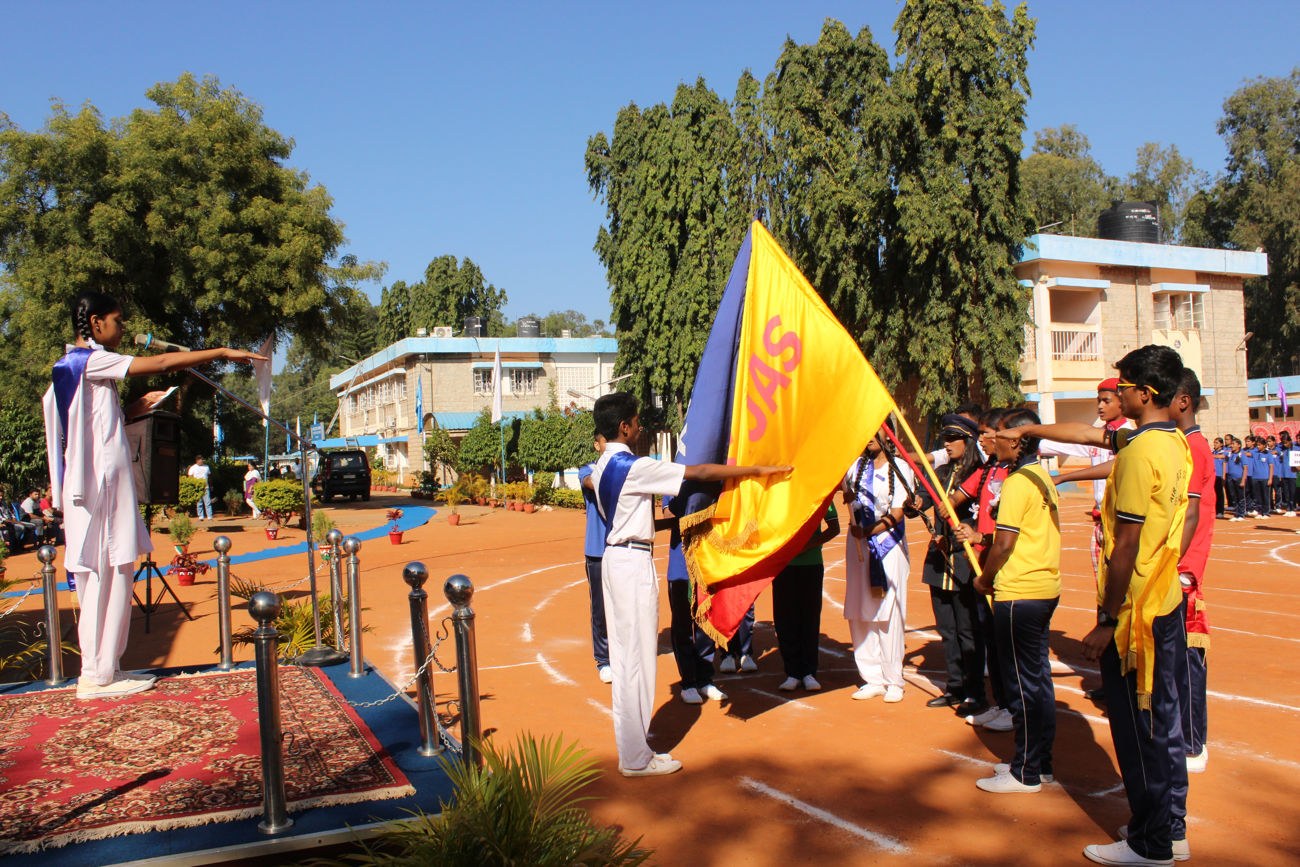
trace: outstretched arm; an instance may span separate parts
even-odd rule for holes
[[[1104,463],[1076,470],[1061,473],[1054,478],[1054,484],[1060,485],[1065,483],[1107,479],[1114,464],[1114,460],[1112,459]]]
[[[789,466],[740,466],[706,463],[686,466],[684,475],[685,479],[704,481],[723,481],[735,478],[755,477],[788,474],[793,468]]]
[[[148,376],[192,367],[213,361],[222,360],[241,362],[264,361],[269,359],[256,353],[225,347],[214,349],[187,351],[147,356],[137,356],[132,358],[127,372],[128,376]]]
[[[1027,425],[998,431],[997,437],[1018,442],[1022,436],[1031,436],[1066,443],[1102,447],[1109,447],[1108,430],[1104,427],[1095,427],[1082,423],[1056,423],[1052,424]]]

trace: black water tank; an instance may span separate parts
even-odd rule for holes
[[[537,318],[531,317],[523,317],[518,320],[517,327],[517,333],[520,338],[535,338],[540,337],[540,322]]]
[[[1112,207],[1102,212],[1098,219],[1098,234],[1101,239],[1151,243],[1160,243],[1160,229],[1156,204],[1148,202],[1117,202],[1112,202]]]
[[[484,323],[481,317],[474,316],[464,317],[464,328],[463,335],[466,337],[486,337]]]

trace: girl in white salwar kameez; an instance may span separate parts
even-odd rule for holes
[[[52,383],[43,400],[53,501],[63,508],[65,533],[64,566],[74,577],[81,610],[78,626],[82,665],[77,692],[78,698],[115,697],[145,690],[153,685],[152,675],[124,673],[118,668],[129,630],[133,570],[138,557],[154,550],[139,511],[125,427],[126,419],[147,411],[166,393],[153,391],[135,402],[124,416],[116,384],[127,376],[143,376],[181,369],[216,360],[252,361],[263,356],[226,348],[136,358],[115,353],[125,331],[121,307],[112,297],[88,290],[75,298],[70,312],[77,341],[54,366]]]
[[[850,532],[847,538],[845,616],[849,623],[856,665],[864,685],[851,696],[859,700],[883,696],[885,702],[902,701],[904,685],[903,670],[906,594],[909,564],[903,517],[906,500],[913,483],[911,471],[887,451],[888,445],[879,434],[868,446],[866,454],[853,463],[843,481],[844,500],[850,514]]]

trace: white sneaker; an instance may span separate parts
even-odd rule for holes
[[[976,780],[976,784],[979,789],[992,793],[1036,793],[1041,791],[1041,784],[1028,785],[1021,782],[1009,773],[1004,774],[996,774],[991,777]]]
[[[1070,674],[1074,672],[1074,667],[1054,657],[1049,658],[1050,670],[1052,674]]]
[[[77,699],[116,698],[145,691],[152,688],[154,684],[154,680],[134,680],[119,676],[108,684],[99,685],[88,682],[84,683],[79,682],[77,689]]]
[[[737,669],[736,659],[729,655],[724,657],[719,666],[719,671],[722,673],[734,673]]]
[[[1288,517],[1296,517],[1297,512],[1289,510],[1285,512],[1284,511],[1283,516]]]
[[[607,665],[603,665],[598,668],[598,675],[601,682],[607,684],[612,683],[613,678],[611,666]]]
[[[725,701],[728,697],[715,685],[711,683],[700,688],[700,693],[707,699],[717,701]]]
[[[982,724],[987,730],[1001,732],[1011,732],[1014,728],[1014,724],[1010,712],[1005,709],[1001,709],[997,716],[989,720]]]
[[[811,675],[806,675],[802,680],[802,684],[805,690],[812,691],[820,691],[822,687],[815,677]]]
[[[998,763],[994,765],[994,771],[995,775],[1010,775],[1010,763]],[[1054,782],[1054,775],[1050,774],[1040,774],[1040,782],[1049,784]]]
[[[883,685],[875,684],[867,684],[858,689],[851,697],[853,700],[865,700],[874,698],[885,695],[886,689]]]
[[[1001,706],[993,705],[981,714],[965,717],[967,725],[981,726],[993,719],[997,718],[1002,711]]]
[[[778,689],[787,692],[796,690],[800,685],[800,680],[794,677],[788,677],[779,684]]]
[[[1204,773],[1208,763],[1208,745],[1204,745],[1200,754],[1193,756],[1188,756],[1186,760],[1187,770],[1188,773]]]
[[[1126,865],[1146,865],[1146,867],[1172,867],[1173,859],[1148,859],[1133,851],[1126,841],[1122,840],[1111,844],[1097,844],[1086,846],[1083,853],[1086,858],[1097,863],[1122,867]]]
[[[1190,860],[1190,848],[1187,839],[1185,838],[1178,840],[1171,840],[1171,847],[1174,861],[1185,861]],[[1127,840],[1127,833],[1128,829],[1127,824],[1119,827],[1117,835],[1122,840]]]
[[[638,777],[664,775],[672,774],[681,769],[682,765],[680,761],[672,758],[670,754],[655,754],[650,761],[644,768],[636,769],[620,768],[620,773],[626,777]]]
[[[741,656],[740,663],[740,670],[747,672],[752,672],[757,670],[757,665],[753,658],[747,654]]]
[[[685,703],[691,705],[699,705],[704,703],[704,699],[696,688],[684,688],[681,693],[681,700]]]
[[[883,701],[887,703],[896,703],[903,701],[904,692],[903,688],[895,685],[891,685],[886,688],[884,694]]]

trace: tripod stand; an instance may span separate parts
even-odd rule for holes
[[[193,621],[193,617],[186,609],[152,559],[151,555],[146,554],[145,558],[140,564],[134,575],[132,585],[132,594],[135,601],[144,614],[146,634],[150,632],[150,617],[160,606],[164,599],[164,595],[170,595],[179,606],[181,611],[188,620]],[[146,592],[145,601],[141,601],[134,589],[134,583],[139,580],[143,573],[146,583]],[[156,576],[163,586],[156,600],[152,594],[152,577]]]

